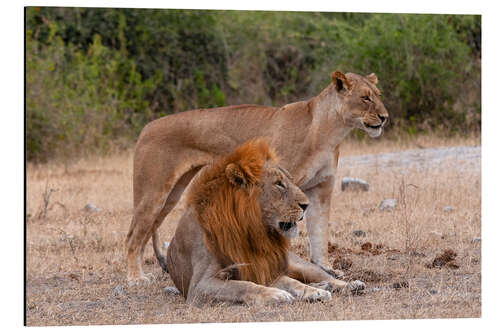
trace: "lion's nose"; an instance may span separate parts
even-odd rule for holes
[[[378,115],[378,117],[382,123],[386,123],[384,122],[386,121],[388,117],[380,115]]]
[[[300,209],[301,207],[304,212],[307,208],[309,204],[305,203],[307,204],[301,203],[299,203]]]

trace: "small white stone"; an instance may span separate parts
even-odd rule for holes
[[[126,293],[125,288],[121,285],[117,285],[113,290],[113,295],[116,296],[122,296],[126,295]]]
[[[479,242],[481,241],[481,237],[476,237],[472,238],[472,243]]]
[[[379,209],[382,211],[391,210],[397,207],[397,200],[395,199],[385,199],[383,200],[382,200],[379,206]]]
[[[165,293],[169,295],[180,295],[180,291],[177,288],[173,287],[165,287],[164,290]]]
[[[96,212],[100,211],[100,209],[96,207],[96,206],[91,203],[87,203],[83,209],[84,211],[89,212]]]
[[[368,191],[369,189],[369,185],[365,180],[357,178],[344,177],[341,181],[341,190],[344,191]]]
[[[443,234],[439,232],[434,230],[435,231],[431,231],[430,234],[437,237],[438,238],[444,239],[444,235]]]
[[[444,212],[451,212],[455,209],[454,208],[450,206],[446,206],[443,208]]]

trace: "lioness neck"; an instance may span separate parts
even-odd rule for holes
[[[352,128],[345,123],[342,116],[342,110],[344,106],[332,84],[331,84],[320,93],[320,94],[313,98],[312,103],[313,122],[312,123],[312,131],[314,138],[316,147],[323,147],[330,151],[332,151],[352,129]]]
[[[329,85],[320,94],[309,100],[295,103],[287,104],[275,112],[278,117],[282,116],[283,122],[294,122],[288,125],[292,128],[293,126],[294,137],[299,137],[302,144],[309,146],[310,151],[317,151],[319,150],[332,151],[353,128],[345,123],[342,117],[342,112],[343,104],[333,86]],[[287,136],[286,129],[288,126],[280,126],[285,129],[278,132],[281,139]],[[295,115],[291,116],[292,112]]]

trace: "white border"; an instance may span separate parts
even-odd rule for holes
[[[3,327],[22,329],[23,307],[23,232],[21,227],[23,220],[23,139],[24,64],[23,53],[24,49],[23,6],[75,6],[149,8],[174,8],[280,10],[418,13],[483,14],[483,20],[483,133],[483,183],[483,213],[482,217],[483,255],[482,269],[483,285],[482,319],[365,321],[232,324],[145,325],[137,326],[93,326],[91,330],[121,331],[144,330],[181,332],[187,330],[222,331],[289,330],[293,331],[314,330],[339,330],[353,332],[419,330],[482,331],[490,326],[498,328],[498,272],[499,236],[498,189],[500,185],[498,173],[500,169],[499,157],[500,153],[497,129],[500,123],[498,105],[499,56],[498,47],[499,18],[494,2],[486,1],[459,2],[455,1],[344,1],[255,1],[244,3],[216,0],[206,2],[189,0],[163,1],[144,0],[140,1],[78,1],[68,0],[64,1],[25,1],[21,3],[4,5],[0,12],[2,28],[2,69],[1,84],[2,102],[2,150],[7,152],[2,164],[2,190],[2,207],[7,208],[7,214],[3,213],[2,251],[3,261],[1,314]],[[28,328],[41,331],[64,330],[80,331],[86,327],[50,327],[46,328]]]

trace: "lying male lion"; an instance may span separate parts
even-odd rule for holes
[[[200,169],[214,159],[227,154],[240,144],[258,136],[270,137],[270,142],[282,159],[282,166],[288,170],[309,198],[311,207],[306,214],[307,228],[310,245],[311,261],[331,273],[327,260],[328,226],[335,169],[338,161],[340,141],[354,128],[362,129],[373,137],[379,136],[388,118],[388,114],[380,98],[380,93],[376,86],[378,80],[375,74],[364,76],[351,73],[344,74],[337,71],[332,74],[332,83],[317,96],[309,100],[286,105],[280,108],[252,105],[233,106],[211,109],[202,109],[170,115],[151,122],[142,131],[135,150],[133,178],[134,202],[134,214],[127,238],[127,270],[129,284],[148,280],[142,269],[142,259],[145,246],[152,235],[155,253],[162,268],[166,271],[166,260],[160,250],[157,229],[179,200],[185,188]]]
[[[358,281],[352,285],[335,279],[317,266],[302,260],[295,255],[288,253],[289,239],[296,236],[298,232],[297,222],[301,221],[309,204],[307,197],[292,181],[287,171],[278,166],[276,156],[264,139],[257,139],[244,144],[227,156],[202,170],[188,190],[186,211],[181,219],[167,253],[167,269],[176,286],[190,303],[200,304],[209,301],[226,301],[248,303],[290,302],[295,299],[314,301],[331,299],[331,292],[298,282],[315,283],[324,288],[341,289],[347,287],[353,289],[365,287]]]

